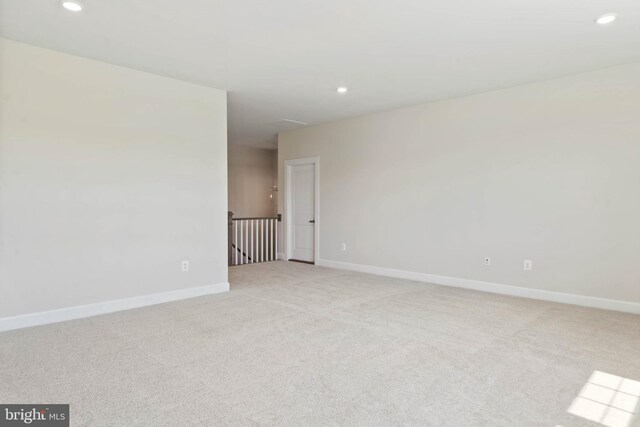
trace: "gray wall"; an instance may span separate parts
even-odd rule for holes
[[[283,188],[283,161],[287,159],[321,156],[320,259],[324,259],[589,296],[640,302],[640,67],[640,63],[497,91],[289,131],[279,134],[279,185]],[[523,259],[533,260],[533,271],[523,271]],[[490,256],[494,265],[485,268],[483,257]],[[347,243],[347,252],[339,250],[342,242]]]
[[[277,151],[230,144],[228,148],[228,186],[229,210],[233,212],[235,217],[275,216],[277,207],[277,193],[273,192],[273,199],[269,197],[271,193],[269,189],[277,184]]]
[[[226,92],[8,41],[1,40],[0,55],[0,317],[9,316],[219,283],[227,281],[226,248],[227,177],[226,170]],[[180,269],[181,260],[190,260],[191,271],[183,274]]]

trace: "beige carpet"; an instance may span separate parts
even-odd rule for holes
[[[624,420],[624,404],[632,415],[636,380],[640,380],[640,316],[508,297],[285,262],[274,262],[231,268],[232,292],[80,320],[0,334],[0,403],[71,403],[72,425],[118,426],[125,425],[301,425],[564,426],[600,425],[567,411],[593,418],[606,425],[630,425],[636,421]]]

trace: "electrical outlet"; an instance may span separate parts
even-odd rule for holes
[[[532,269],[532,261],[530,260],[524,260],[523,266],[524,270],[531,271]]]
[[[346,251],[346,243],[342,243],[341,246],[341,251]]]
[[[490,266],[491,264],[491,258],[489,257],[485,257],[484,260],[484,265],[486,266]]]
[[[189,270],[189,261],[182,261],[181,266],[181,271],[184,272],[188,272]]]

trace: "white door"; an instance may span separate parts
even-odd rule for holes
[[[292,244],[291,253],[291,258],[295,260],[313,262],[314,258],[315,213],[315,164],[305,164],[303,165],[291,165],[291,209],[292,225],[291,229],[292,235],[290,240]]]

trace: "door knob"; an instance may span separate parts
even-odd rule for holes
[[[309,223],[315,223],[315,220],[310,220]]]

